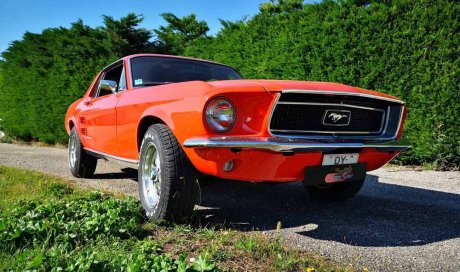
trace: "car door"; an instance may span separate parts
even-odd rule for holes
[[[84,108],[79,121],[84,123],[86,127],[86,133],[82,133],[85,138],[86,145],[85,148],[95,152],[114,156],[118,156],[119,152],[117,140],[116,127],[117,120],[116,111],[116,107],[118,100],[117,92],[120,85],[120,79],[124,70],[123,63],[119,62],[107,68],[99,80],[97,89],[94,95],[88,98],[84,103]],[[102,88],[101,87],[101,83],[109,82],[107,81],[116,82],[116,91],[112,91]]]

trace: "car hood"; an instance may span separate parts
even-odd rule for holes
[[[310,91],[327,92],[331,92],[331,94],[338,92],[344,93],[342,92],[358,93],[389,98],[399,100],[398,98],[390,95],[374,91],[346,85],[345,84],[325,82],[309,81],[280,80],[225,80],[221,81],[206,82],[215,89],[228,88],[259,87],[263,88],[268,92],[279,92],[284,90],[297,91],[301,92],[306,90]]]

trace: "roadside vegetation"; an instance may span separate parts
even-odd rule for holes
[[[191,271],[354,271],[351,267],[335,265],[317,256],[304,252],[295,251],[284,247],[279,239],[270,239],[259,233],[245,233],[217,227],[204,227],[166,223],[149,223],[142,217],[140,204],[136,199],[110,195],[99,192],[82,191],[66,181],[55,177],[24,170],[0,166],[0,243],[0,271]]]
[[[45,29],[42,33],[25,33],[21,40],[14,41],[2,55],[0,66],[0,115],[4,132],[11,137],[22,140],[65,143],[67,139],[62,120],[68,106],[83,95],[95,76],[104,66],[125,55],[143,52],[185,55],[222,62],[238,69],[245,78],[289,79],[338,82],[392,94],[404,99],[408,107],[405,131],[401,142],[413,146],[410,150],[400,155],[396,162],[403,164],[431,164],[437,169],[454,169],[460,166],[460,52],[460,2],[451,0],[335,0],[326,0],[313,4],[304,4],[302,0],[273,0],[260,5],[258,14],[235,21],[221,21],[222,28],[216,35],[208,36],[208,24],[192,15],[178,17],[171,13],[160,14],[167,23],[152,31],[139,27],[144,16],[131,13],[118,19],[105,15],[103,25],[95,28],[89,27],[80,20],[67,27]]]

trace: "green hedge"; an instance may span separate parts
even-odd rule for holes
[[[0,115],[4,129],[9,135],[26,140],[39,140],[47,142],[65,141],[66,133],[63,126],[65,113],[71,102],[81,97],[99,68],[106,64],[108,52],[97,42],[98,38],[96,33],[89,31],[81,25],[75,25],[70,29],[47,29],[41,34],[26,33],[21,41],[14,42],[7,52],[2,53],[5,60],[2,64],[3,81],[1,86]],[[101,52],[101,57],[95,57],[95,52]]]
[[[408,104],[408,114],[403,142],[412,145],[412,149],[398,158],[401,163],[435,163],[438,168],[447,168],[460,165],[460,33],[460,1],[434,0],[354,1],[324,1],[318,4],[303,5],[298,1],[281,1],[262,5],[261,12],[251,19],[234,22],[223,22],[224,28],[215,37],[197,40],[185,50],[188,55],[222,62],[235,67],[247,78],[295,79],[339,82],[392,94],[402,98]]]
[[[62,27],[45,29],[41,34],[26,32],[21,40],[12,42],[10,46],[2,55],[3,59],[0,63],[0,116],[2,129],[10,136],[24,140],[37,140],[49,143],[66,142],[67,136],[64,127],[64,117],[67,109],[72,102],[82,97],[95,76],[102,68],[124,55],[134,53],[148,48],[151,34],[148,30],[137,28],[138,23],[142,22],[142,17],[134,14],[129,14],[119,20],[104,16],[105,27],[94,28],[84,25],[82,21],[77,21],[68,29]]]

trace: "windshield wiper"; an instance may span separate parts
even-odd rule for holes
[[[153,86],[164,85],[173,83],[175,82],[142,82],[144,83],[140,84],[140,86]]]

